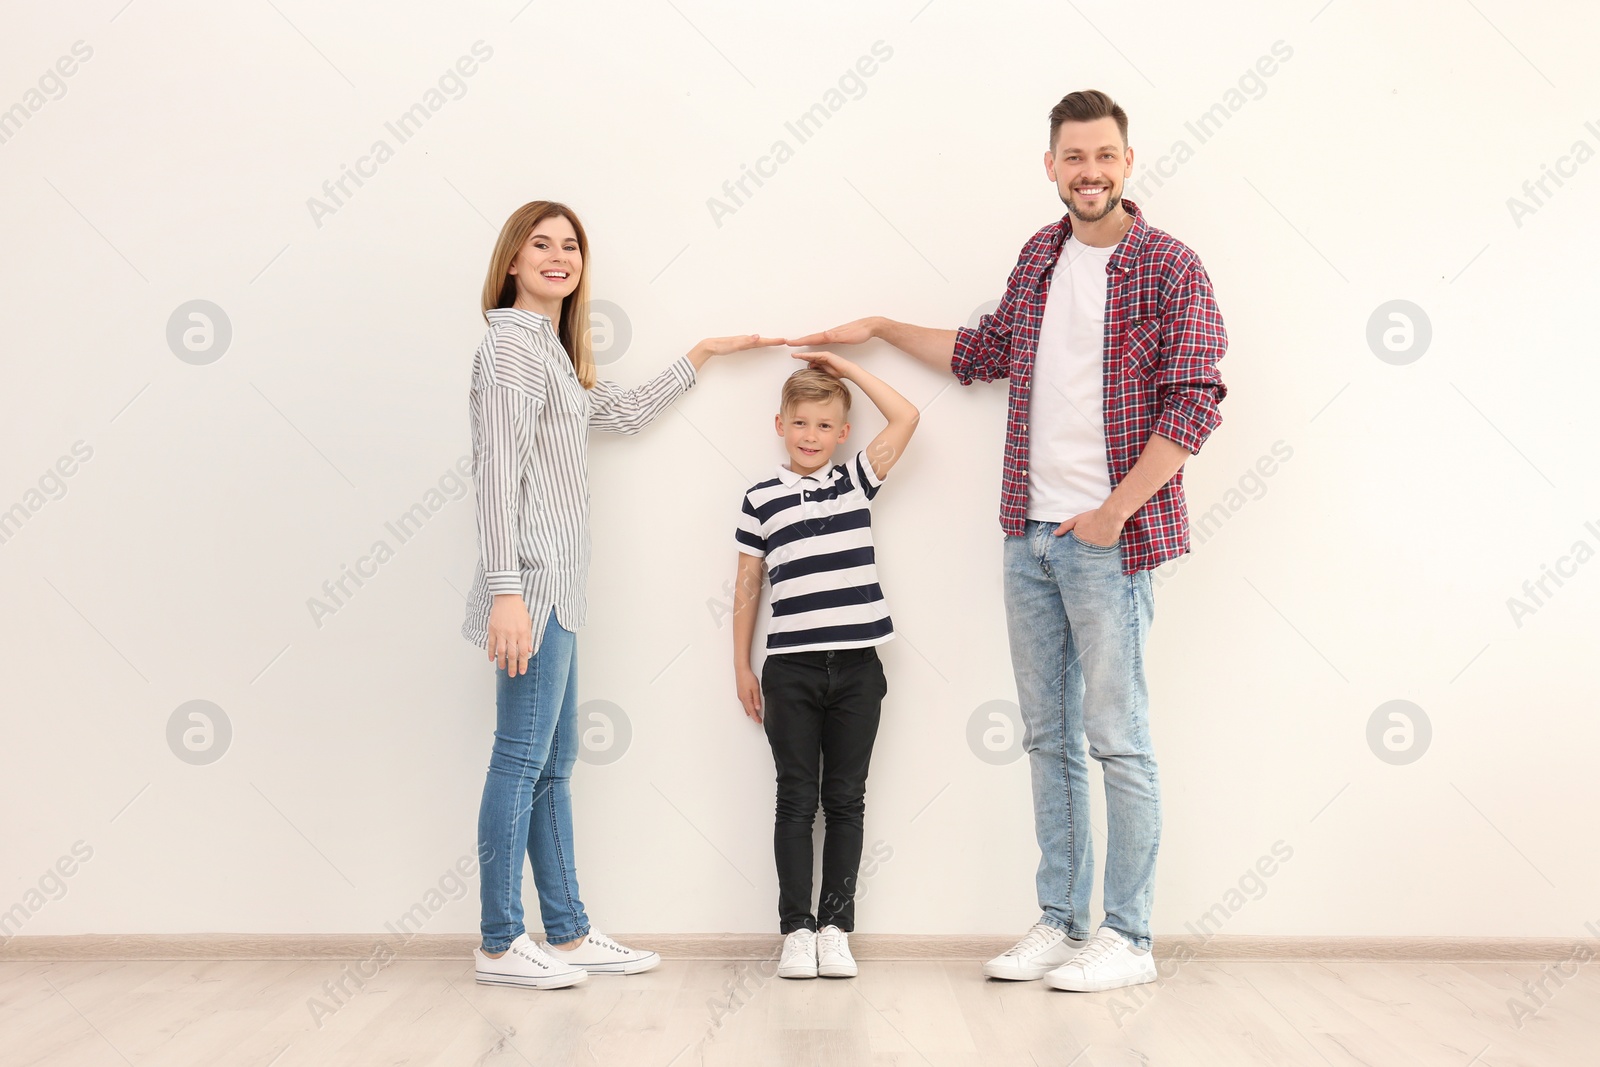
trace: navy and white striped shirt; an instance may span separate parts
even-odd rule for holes
[[[894,637],[893,626],[877,577],[871,526],[871,503],[881,485],[863,449],[850,460],[804,476],[780,465],[777,477],[754,485],[745,495],[735,536],[738,551],[766,559],[771,587],[771,616],[766,644],[768,654],[863,647],[884,643]]]
[[[521,593],[532,618],[533,649],[537,653],[551,608],[561,626],[574,632],[586,621],[585,587],[590,556],[587,432],[592,428],[632,435],[648,424],[697,381],[693,364],[685,355],[648,382],[631,390],[603,379],[585,391],[548,316],[527,309],[489,309],[488,330],[474,357],[469,403],[480,557],[468,598],[461,635],[478,647],[485,647],[493,596],[502,593]]]

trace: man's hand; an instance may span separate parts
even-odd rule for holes
[[[1111,547],[1119,539],[1124,521],[1103,507],[1098,509],[1080,514],[1062,522],[1053,533],[1058,538],[1071,531],[1084,542],[1101,547]]]
[[[869,317],[852,321],[825,331],[787,340],[787,344],[794,347],[821,345],[850,345],[861,344],[874,338],[880,336],[879,329],[883,321],[880,317]]]
[[[758,724],[762,724],[762,703],[761,688],[759,680],[753,671],[746,667],[737,671],[736,687],[739,699],[746,715]]]
[[[840,379],[849,379],[861,369],[858,365],[831,352],[822,351],[792,353],[794,358],[808,361],[812,365]]]

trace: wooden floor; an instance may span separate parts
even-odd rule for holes
[[[1572,977],[1545,978],[1542,1007],[1524,991],[1552,966],[1538,963],[1170,962],[1160,983],[1121,993],[1073,994],[982,979],[977,961],[868,962],[856,980],[787,981],[770,977],[768,962],[669,961],[645,976],[591,977],[583,988],[545,992],[478,986],[468,961],[393,961],[358,984],[341,961],[188,961],[0,963],[0,1059],[6,1066],[115,1067],[366,1065],[598,1064],[649,1067],[792,1065],[1026,1065],[1030,1067],[1376,1065],[1403,1067],[1587,1067],[1600,1061],[1600,965],[1583,963]],[[348,993],[333,998],[324,986],[343,977]]]

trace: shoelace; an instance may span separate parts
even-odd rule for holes
[[[546,970],[550,970],[550,964],[544,959],[537,955],[531,954],[520,948],[512,948],[513,954],[520,956],[532,962],[536,965]]]
[[[843,932],[829,931],[819,932],[817,936],[817,946],[818,954],[829,953],[839,953],[843,951],[844,943],[844,937]]]
[[[1071,960],[1072,965],[1087,969],[1096,965],[1115,952],[1121,947],[1122,941],[1117,935],[1108,931],[1102,931],[1096,935],[1084,949]]]
[[[785,940],[783,958],[787,960],[794,957],[804,955],[810,955],[811,946],[815,944],[815,935],[809,931],[801,931],[802,936],[788,936]]]
[[[1024,938],[1002,955],[1009,956],[1022,956],[1044,948],[1051,942],[1055,940],[1057,931],[1043,924],[1036,924]]]
[[[588,943],[597,944],[603,949],[619,953],[625,954],[626,950],[606,936],[591,928],[587,936]]]

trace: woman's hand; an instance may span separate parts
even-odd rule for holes
[[[497,669],[508,670],[511,677],[527,672],[527,666],[532,654],[532,627],[530,615],[520,594],[496,594],[493,599],[489,621],[486,648],[489,660],[496,662]]]
[[[702,339],[692,348],[688,355],[697,372],[712,356],[726,354],[756,348],[778,346],[784,344],[783,338],[771,338],[754,334]]]
[[[738,696],[746,715],[758,724],[762,723],[762,705],[761,688],[759,680],[753,671],[746,667],[737,671],[736,685]]]

